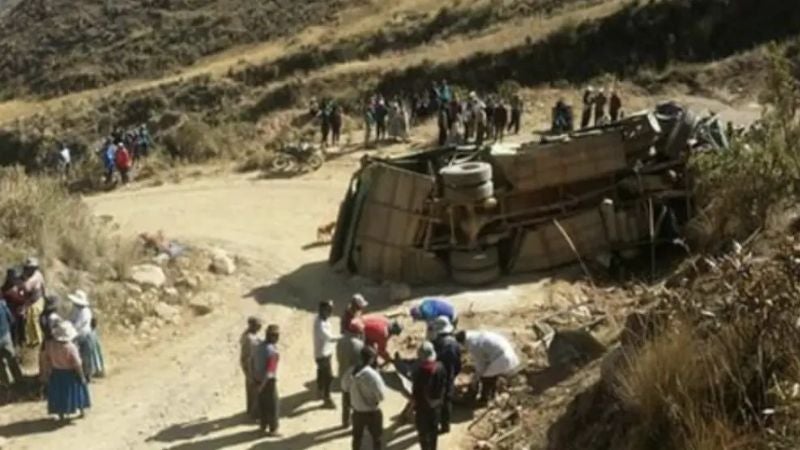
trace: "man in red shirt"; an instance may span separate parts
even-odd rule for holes
[[[362,315],[368,304],[365,298],[360,294],[354,294],[351,301],[348,306],[343,315],[340,324],[340,332],[345,333],[351,329],[351,323],[354,321],[360,321]]]
[[[402,326],[396,321],[391,321],[383,315],[369,315],[362,318],[364,329],[365,344],[373,347],[377,350],[378,356],[383,359],[385,365],[393,361],[387,350],[387,345],[390,338],[401,334],[402,330]]]

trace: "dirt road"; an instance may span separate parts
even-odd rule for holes
[[[20,404],[0,409],[0,435],[8,438],[7,448],[22,449],[64,448],[68,449],[177,448],[206,449],[232,448],[297,449],[349,449],[348,433],[338,428],[340,411],[320,410],[310,385],[315,375],[310,335],[313,312],[320,298],[346,299],[351,293],[344,279],[330,272],[324,263],[327,248],[303,249],[304,245],[315,239],[317,225],[333,219],[354,163],[339,161],[312,175],[294,180],[257,181],[250,176],[225,176],[187,184],[117,192],[88,200],[97,213],[113,215],[126,232],[162,229],[169,235],[195,242],[213,243],[249,259],[253,276],[220,288],[226,293],[226,305],[209,317],[198,320],[181,340],[160,345],[117,364],[116,374],[91,386],[95,404],[87,418],[60,430],[46,417],[43,403]],[[253,425],[241,421],[244,392],[237,364],[237,341],[247,315],[254,314],[282,326],[282,362],[279,386],[283,400],[282,439],[261,439]],[[414,447],[417,440],[411,428],[388,428],[389,448],[397,450]],[[400,412],[405,401],[396,393],[385,404],[388,427],[393,423],[388,419]],[[444,448],[459,448],[453,439],[461,433],[453,432]]]

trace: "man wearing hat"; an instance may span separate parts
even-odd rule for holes
[[[402,331],[402,327],[398,322],[389,320],[388,318],[382,315],[367,315],[363,319],[365,344],[375,348],[379,357],[383,360],[383,365],[390,364],[393,360],[387,349],[390,337],[400,335]]]
[[[347,373],[360,362],[360,358],[361,352],[364,348],[363,325],[360,321],[355,321],[342,333],[342,337],[336,342],[336,351],[339,380],[343,380]],[[342,389],[342,427],[346,429],[350,426],[351,418],[351,406],[350,395],[347,390]]]
[[[444,367],[447,377],[447,382],[440,417],[440,429],[442,433],[448,433],[450,430],[450,426],[452,411],[452,396],[453,398],[455,380],[462,368],[461,351],[459,344],[453,335],[454,328],[446,316],[440,316],[434,320],[431,328],[434,336],[432,342],[438,360]]]
[[[277,386],[277,377],[279,358],[279,352],[277,346],[279,339],[279,330],[278,326],[273,324],[268,326],[266,332],[266,338],[259,352],[262,356],[258,359],[264,363],[262,369],[263,377],[260,381],[258,391],[258,398],[260,421],[260,428],[262,432],[268,432],[269,436],[276,437],[280,436],[278,432],[279,424],[279,400]]]
[[[350,326],[353,321],[360,321],[364,311],[369,304],[362,294],[356,293],[358,294],[354,294],[343,315],[340,324],[340,332],[344,333]]]
[[[240,364],[245,378],[246,396],[246,412],[249,417],[254,419],[258,417],[257,410],[257,385],[251,369],[250,362],[254,353],[262,342],[259,334],[262,327],[262,321],[256,317],[251,316],[247,320],[247,327],[240,337]]]
[[[342,379],[342,390],[348,392],[352,400],[353,415],[352,444],[352,449],[361,449],[365,429],[369,431],[373,441],[373,450],[382,450],[383,416],[380,406],[385,398],[386,387],[379,373],[375,368],[377,357],[375,350],[366,345],[361,351],[359,363],[348,371]]]
[[[442,363],[438,362],[434,346],[429,342],[424,342],[418,350],[418,366],[413,375],[413,384],[412,394],[415,410],[415,422],[420,444],[421,450],[436,450],[439,431],[439,419],[447,388],[447,373]]]
[[[26,312],[25,321],[25,334],[26,344],[31,347],[39,346],[43,339],[39,326],[38,321],[39,316],[43,310],[43,305],[40,300],[45,296],[45,282],[44,277],[40,269],[38,258],[30,257],[25,262],[23,266],[22,280],[22,289],[25,300],[25,305]]]
[[[317,377],[316,381],[319,395],[324,402],[324,407],[330,409],[335,409],[335,405],[331,397],[331,386],[333,378],[331,359],[334,351],[334,345],[337,339],[333,334],[330,319],[333,309],[333,302],[329,300],[320,302],[319,307],[318,314],[314,321],[313,327],[314,349],[315,360],[317,367]]]

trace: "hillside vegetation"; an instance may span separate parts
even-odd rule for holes
[[[174,69],[192,64],[199,58],[240,45],[287,36],[311,25],[333,20],[347,0],[306,0],[299,2],[288,0],[79,0],[25,0],[0,17],[0,97],[18,97],[24,94],[57,95],[107,85],[119,80],[155,77]]]

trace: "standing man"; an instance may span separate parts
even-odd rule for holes
[[[445,369],[441,363],[437,361],[437,356],[433,346],[430,342],[424,342],[418,350],[418,366],[413,375],[412,394],[415,410],[415,422],[420,444],[421,450],[436,450],[438,440],[440,416],[447,385],[447,375]]]
[[[607,119],[606,112],[606,107],[608,100],[604,89],[600,89],[594,100],[594,116],[596,126],[604,125]]]
[[[342,381],[348,372],[352,370],[356,365],[360,363],[361,353],[364,347],[363,338],[363,325],[359,320],[351,323],[350,327],[342,332],[342,337],[337,341],[336,348],[339,381]],[[342,388],[342,427],[345,429],[349,427],[351,422],[351,401],[349,392]]]
[[[611,94],[609,105],[609,109],[610,119],[612,122],[616,122],[621,119],[622,105],[621,98],[619,97],[618,90],[614,89]]]
[[[0,296],[0,382],[9,385],[18,383],[22,381],[22,374],[16,357],[16,353],[11,333],[14,322],[14,318],[4,299]],[[13,381],[8,378],[6,367],[10,373]]]
[[[353,321],[361,321],[363,312],[369,304],[362,294],[357,293],[353,295],[351,300],[341,319],[340,326],[340,332],[343,333],[349,329]]]
[[[521,126],[521,117],[523,110],[523,103],[520,95],[516,94],[512,97],[511,104],[511,118],[509,123],[508,130],[515,135],[519,134]]]
[[[240,337],[240,364],[245,378],[246,396],[246,414],[252,419],[258,418],[257,391],[258,387],[252,369],[251,363],[254,353],[263,342],[259,336],[262,326],[261,320],[252,316],[247,319],[247,327]]]
[[[501,98],[496,105],[494,113],[494,140],[498,142],[502,142],[504,138],[506,129],[509,121],[509,114],[507,105],[505,100]]]
[[[314,321],[313,331],[314,343],[314,351],[317,368],[317,385],[319,397],[323,400],[325,409],[335,409],[336,407],[331,397],[331,385],[333,380],[332,365],[331,360],[335,343],[337,339],[333,334],[330,319],[333,309],[333,302],[330,300],[320,302],[317,316]]]
[[[365,105],[364,112],[364,125],[365,131],[364,144],[365,148],[369,148],[370,142],[372,136],[372,132],[375,127],[375,112],[373,103],[370,101]]]
[[[432,330],[434,337],[432,343],[437,356],[437,360],[442,364],[446,372],[447,378],[447,383],[441,410],[440,423],[440,431],[447,434],[450,430],[452,410],[452,402],[455,386],[455,380],[462,368],[461,351],[459,344],[453,335],[454,328],[446,316],[439,316],[433,321]]]
[[[402,327],[397,321],[391,321],[383,315],[370,315],[363,318],[364,334],[366,346],[375,348],[379,357],[383,360],[383,365],[390,364],[393,360],[387,349],[389,339],[393,336],[401,335]]]
[[[25,300],[25,335],[26,345],[33,347],[39,346],[43,340],[42,334],[39,325],[38,318],[44,309],[42,300],[45,295],[45,280],[40,268],[38,258],[30,257],[24,262],[22,277],[22,290]]]
[[[475,371],[472,380],[472,386],[477,388],[480,384],[480,396],[479,403],[486,404],[496,396],[496,386],[498,377],[513,374],[520,364],[519,359],[515,352],[511,343],[503,336],[497,333],[485,331],[462,331],[456,334],[456,340],[467,348],[475,367]]]
[[[375,368],[377,356],[374,350],[368,346],[364,346],[361,353],[360,363],[349,371],[342,380],[342,389],[351,395],[353,413],[352,450],[360,450],[365,429],[369,431],[373,443],[372,450],[382,450],[383,416],[380,406],[385,397],[386,387],[379,373]]]
[[[380,96],[379,96],[374,109],[374,114],[376,125],[376,142],[379,143],[385,140],[387,131],[387,125],[388,109],[384,99]]]
[[[264,361],[263,378],[260,383],[258,390],[258,397],[260,421],[260,430],[269,436],[274,437],[281,437],[278,432],[279,426],[279,400],[277,386],[277,375],[279,359],[279,352],[277,346],[279,339],[279,330],[278,326],[273,324],[268,326],[266,332],[266,338],[260,351],[263,355],[257,359]]]
[[[589,86],[584,92],[583,97],[583,107],[581,125],[581,129],[588,128],[591,123],[593,109],[594,103],[594,91],[593,87]]]

